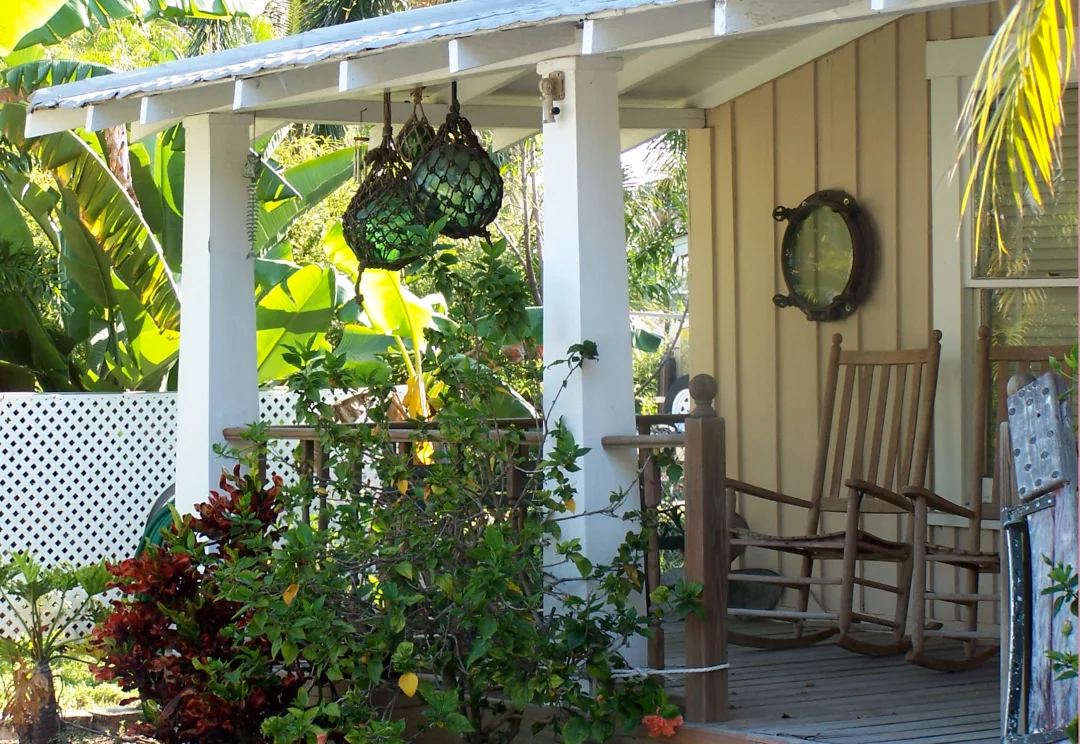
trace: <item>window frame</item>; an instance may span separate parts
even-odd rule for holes
[[[961,203],[966,171],[964,162],[952,178],[958,142],[955,126],[980,63],[993,37],[986,37],[926,42],[926,72],[929,85],[930,145],[932,322],[943,334],[934,425],[933,469],[935,490],[950,501],[965,502],[968,491],[969,465],[973,452],[972,417],[973,413],[974,349],[977,329],[982,320],[981,294],[983,290],[1032,287],[1079,287],[1077,277],[1009,278],[975,278],[973,240],[970,209],[961,219]],[[949,526],[966,526],[966,520],[951,515],[931,514],[931,523]],[[983,501],[988,501],[993,479],[982,478]],[[984,519],[983,528],[999,529],[999,520]],[[1069,83],[1076,83],[1075,69]]]

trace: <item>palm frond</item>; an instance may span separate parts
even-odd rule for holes
[[[1071,0],[1018,0],[1003,20],[977,72],[958,124],[959,144],[957,164],[968,158],[970,167],[962,198],[962,215],[970,208],[975,208],[975,245],[980,247],[984,223],[992,223],[999,253],[1009,253],[1001,223],[1001,200],[1007,198],[1021,216],[1027,199],[1041,209],[1045,194],[1054,192],[1054,173],[1059,172],[1061,154],[1060,139],[1064,117],[1062,100],[1075,57],[1074,21]],[[1007,174],[1006,183],[999,183],[1003,163]]]

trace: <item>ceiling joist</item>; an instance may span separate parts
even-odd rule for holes
[[[449,74],[448,65],[449,52],[447,43],[435,43],[388,51],[340,62],[338,92],[345,93],[370,89],[386,89],[421,84],[432,79],[445,77]]]
[[[332,64],[323,64],[240,80],[235,83],[233,103],[233,110],[238,111],[254,110],[274,103],[284,98],[297,98],[335,91],[337,86],[337,68]]]
[[[569,55],[577,54],[579,41],[577,29],[570,22],[504,30],[449,41],[449,68],[452,75],[480,68],[518,67],[527,66],[532,58],[561,56],[564,52]]]
[[[649,12],[627,13],[608,18],[584,20],[582,34],[582,54],[586,55],[607,53],[644,43],[661,44],[666,37],[677,37],[682,41],[712,37],[714,25],[714,2],[709,0],[659,7]]]
[[[785,22],[848,6],[850,0],[801,0],[797,3],[790,0],[718,0],[714,17],[714,34],[719,37],[764,30]]]
[[[115,126],[124,125],[139,118],[142,103],[137,99],[132,100],[123,100],[104,105],[92,105],[86,108],[86,114],[84,128],[88,131],[99,131]]]
[[[198,113],[209,112],[221,109],[231,109],[234,97],[234,84],[229,82],[187,88],[151,96],[141,99],[141,109],[138,121],[145,126],[180,118]]]

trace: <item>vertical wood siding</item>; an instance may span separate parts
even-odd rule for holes
[[[720,383],[719,411],[727,420],[728,472],[743,480],[806,498],[813,469],[820,393],[831,335],[843,333],[845,349],[891,349],[926,345],[931,329],[931,282],[928,82],[925,73],[925,41],[988,35],[1000,19],[992,3],[906,16],[707,113],[708,129],[691,132],[689,148],[692,368],[715,374]],[[778,310],[772,303],[773,295],[787,292],[778,264],[783,227],[770,218],[775,205],[794,206],[815,190],[842,189],[855,196],[872,218],[878,242],[873,290],[858,312],[842,322],[823,324],[808,322],[796,308]],[[737,508],[756,532],[798,534],[806,527],[803,509],[743,497]],[[740,565],[790,572],[797,570],[797,560],[749,550]],[[897,535],[897,518],[880,514],[865,517],[864,526],[887,536]],[[884,611],[891,599],[870,591],[856,602],[869,611]],[[867,578],[894,580],[890,566],[861,567]],[[961,535],[957,528],[935,528],[934,540],[950,541]],[[934,577],[937,588],[951,587],[955,581],[951,569]],[[833,610],[837,605],[835,587],[815,598]],[[843,514],[825,517],[826,530],[843,529]],[[988,531],[984,543],[989,546],[997,537]],[[826,570],[836,576],[839,564]]]

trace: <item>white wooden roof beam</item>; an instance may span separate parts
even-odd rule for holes
[[[728,36],[762,30],[798,18],[809,16],[851,5],[849,0],[718,0],[714,16],[714,35],[719,36]]]
[[[465,78],[459,81],[457,90],[459,103],[464,103],[481,98],[494,92],[516,80],[527,72],[522,69],[513,69],[513,70],[497,72],[487,75],[480,75]],[[536,94],[539,98],[539,90]]]
[[[771,55],[719,80],[681,102],[683,105],[704,109],[711,109],[830,52],[888,23],[891,19],[882,15],[859,21],[829,25],[814,33],[787,46]]]
[[[339,65],[338,92],[345,93],[368,89],[384,89],[419,84],[431,79],[449,76],[448,61],[450,54],[447,43],[433,43],[392,50],[343,61]]]
[[[335,92],[338,84],[338,67],[333,64],[323,64],[245,79],[238,80],[235,84],[232,107],[236,111],[252,110],[271,105],[280,105],[281,99],[292,99]]]
[[[718,42],[714,41],[710,43],[699,42],[661,48],[643,52],[634,57],[625,60],[623,68],[617,75],[619,93],[623,94],[681,65],[712,47]]]
[[[504,30],[449,41],[449,67],[452,74],[483,68],[525,67],[536,61],[538,57],[556,57],[565,54],[576,54],[580,43],[577,29],[570,22]]]
[[[234,96],[234,84],[229,82],[182,89],[141,99],[141,110],[138,120],[140,124],[149,125],[179,119],[193,114],[231,108]]]
[[[317,102],[296,106],[261,110],[257,115],[262,118],[301,123],[356,124],[382,123],[382,107],[381,102],[346,100]],[[621,110],[620,126],[625,129],[643,129],[656,130],[701,128],[705,126],[704,110],[689,108],[625,108]],[[534,131],[541,116],[540,106],[502,106],[464,105],[460,111],[475,127],[483,129],[522,129]],[[410,102],[391,103],[391,121],[396,124],[405,122],[414,108]],[[429,119],[436,123],[445,117],[448,107],[444,104],[426,104],[425,109]]]
[[[123,100],[101,105],[93,105],[86,107],[84,129],[88,131],[98,131],[120,125],[125,125],[139,118],[142,102],[138,99]]]
[[[86,111],[81,108],[51,108],[27,112],[24,132],[26,137],[36,137],[76,128],[84,125],[86,118]]]
[[[647,12],[627,13],[607,18],[585,20],[582,32],[582,54],[586,55],[607,53],[666,37],[680,37],[682,41],[712,37],[714,24],[714,0],[702,0],[697,2],[658,7]]]

